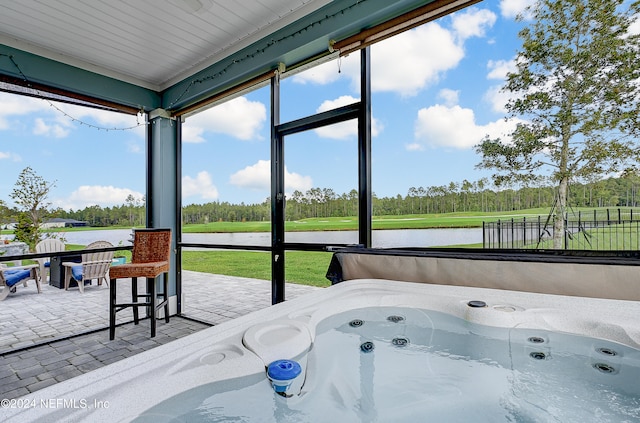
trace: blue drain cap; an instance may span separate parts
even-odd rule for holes
[[[300,364],[295,361],[289,360],[278,360],[271,363],[268,367],[268,376],[272,379],[282,381],[289,381],[295,379],[301,372],[301,368]]]

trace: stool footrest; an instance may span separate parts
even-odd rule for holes
[[[151,325],[151,337],[156,337],[156,320],[158,320],[156,312],[164,308],[164,319],[167,324],[169,320],[168,273],[164,273],[162,292],[158,293],[156,290],[156,282],[155,278],[147,278],[147,294],[137,294],[137,278],[132,278],[132,302],[122,303],[116,303],[116,293],[117,279],[111,279],[110,288],[110,340],[115,339],[116,313],[127,308],[132,308],[134,315],[134,324],[138,324],[138,308],[143,307],[147,308],[147,316],[150,317]],[[138,298],[146,299],[143,301],[137,301]]]
[[[125,308],[132,307],[149,307],[153,306],[153,304],[149,302],[135,302],[131,303],[122,303],[114,304],[115,307],[119,307],[121,310]]]

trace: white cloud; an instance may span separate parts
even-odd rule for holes
[[[372,48],[372,67],[375,71],[372,76],[372,90],[376,92],[396,92],[403,96],[415,96],[423,89],[438,82],[443,73],[456,67],[465,55],[462,46],[456,43],[454,34],[436,23],[432,22],[379,43]]]
[[[501,15],[506,18],[515,18],[519,14],[524,13],[527,7],[535,4],[535,0],[500,0],[500,7]],[[524,16],[528,19],[530,17]]]
[[[263,103],[250,101],[245,97],[238,97],[189,117],[185,120],[183,136],[183,141],[189,143],[194,143],[203,142],[203,136],[204,132],[221,133],[243,140],[262,139],[260,132],[265,122],[267,114],[266,107]]]
[[[303,72],[297,74],[292,77],[292,82],[300,84],[314,84],[323,85],[330,84],[334,82],[344,75],[343,65],[349,68],[351,73],[359,71],[359,54],[353,54],[343,58],[339,58],[313,67]],[[354,70],[350,70],[353,66]]]
[[[445,28],[435,21],[390,38],[372,46],[371,61],[372,71],[372,92],[394,92],[406,97],[416,95],[422,90],[437,83],[444,73],[458,66],[464,55],[464,41],[471,37],[483,37],[487,29],[495,23],[496,17],[494,13],[485,9],[474,9],[464,12],[460,12],[453,17],[451,30]],[[343,77],[351,79],[351,87],[354,92],[359,92],[360,68],[359,54],[354,53],[344,58],[325,63],[308,70],[293,77],[294,82],[301,83],[329,84]]]
[[[132,194],[134,198],[143,198],[145,194],[126,188],[119,188],[111,186],[91,186],[86,185],[78,187],[67,199],[52,200],[53,204],[66,210],[73,209],[77,210],[96,205],[103,207],[109,207],[124,204],[127,197]]]
[[[493,138],[498,137],[505,137],[514,130],[518,120],[504,121],[503,119],[483,125],[476,124],[474,111],[458,106],[448,107],[440,105],[420,109],[414,127],[415,143],[406,147],[410,150],[424,149],[426,147],[449,147],[457,149],[468,149],[479,143],[487,135]]]
[[[629,26],[629,28],[628,32],[633,35],[637,35],[640,34],[640,15],[636,15],[635,17],[635,21]]]
[[[270,185],[270,161],[264,160],[260,160],[255,164],[244,168],[231,175],[229,182],[233,185],[243,188],[258,190],[269,189]]]
[[[460,91],[458,90],[457,90],[446,89],[441,89],[438,94],[438,98],[444,100],[446,106],[453,106],[457,104],[458,104]]]
[[[506,61],[504,60],[499,60],[495,61],[491,60],[487,63],[487,67],[489,71],[487,75],[487,79],[501,80],[505,81],[508,73],[513,73],[517,70],[516,67],[516,63],[515,59]]]
[[[189,123],[182,126],[182,141],[186,143],[201,143],[205,142],[204,133],[205,131],[203,127],[196,126],[192,125],[191,119],[188,119]]]
[[[30,97],[22,96],[0,92],[0,130],[9,129],[11,126],[9,118],[15,116],[23,116],[35,112],[48,111],[49,107],[48,104],[41,100]]]
[[[205,171],[201,171],[193,178],[187,175],[182,178],[182,194],[183,198],[186,198],[198,196],[204,200],[216,200],[219,195],[218,190],[214,183],[210,174]]]
[[[512,93],[507,91],[503,91],[501,86],[495,85],[488,88],[484,95],[484,99],[490,106],[492,110],[498,113],[506,114],[507,112],[506,105],[510,99],[516,96]]]
[[[343,140],[349,139],[357,136],[358,133],[357,120],[352,120],[316,129],[315,132],[319,137],[332,139]],[[350,96],[342,96],[334,100],[326,100],[317,108],[316,112],[320,113],[358,102],[360,100],[351,96]],[[371,129],[373,137],[377,136],[383,129],[382,124],[376,119],[372,117]]]
[[[484,37],[486,30],[495,24],[496,19],[496,15],[488,9],[482,9],[470,8],[461,12],[455,13],[452,17],[452,26],[457,36],[458,40],[463,41],[472,37]]]
[[[56,138],[63,138],[69,135],[70,131],[68,128],[65,128],[61,125],[56,123],[52,124],[48,124],[41,118],[35,118],[35,124],[33,130],[33,134],[37,135],[46,136],[50,136]]]
[[[304,192],[312,188],[313,186],[313,179],[309,176],[305,176],[294,172],[290,173],[285,165],[285,189],[288,193],[297,190]]]
[[[34,120],[34,125],[31,131],[36,135],[60,138],[67,137],[74,128],[73,122],[88,124],[107,129],[121,129],[135,127],[134,132],[144,138],[144,125],[137,127],[138,123],[143,122],[143,118],[121,113],[112,112],[57,102],[52,102],[36,98],[5,93],[0,93],[0,130],[9,129],[9,118],[13,116],[24,116],[36,113],[42,114]]]
[[[270,160],[259,160],[256,164],[246,167],[230,176],[230,183],[241,188],[245,188],[255,190],[261,190],[270,191],[270,182],[271,169]],[[285,165],[285,190],[290,191],[299,190],[303,192],[312,188],[313,182],[311,177],[289,172]]]
[[[9,152],[4,152],[0,151],[0,160],[10,160],[15,162],[19,162],[23,160],[22,159],[18,154]]]

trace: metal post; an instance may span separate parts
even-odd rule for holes
[[[361,50],[361,102],[360,113],[358,119],[358,157],[359,179],[359,210],[358,214],[359,222],[359,243],[369,249],[372,245],[372,197],[371,174],[371,90],[370,77],[371,73],[370,54],[370,48],[367,47]]]
[[[178,246],[182,241],[182,196],[181,183],[176,183],[176,209],[175,214],[176,220],[175,224],[176,250],[175,272],[177,303],[177,314],[180,315],[182,310],[182,271],[182,249]],[[182,125],[183,121],[181,117],[176,120],[176,140],[177,144],[176,151],[176,181],[182,181]]]
[[[514,218],[511,218],[511,247],[512,249],[515,248],[515,225]]]
[[[272,230],[272,260],[271,264],[272,272],[272,304],[283,302],[285,298],[285,251],[284,247],[285,225],[284,171],[284,151],[283,138],[276,129],[280,119],[280,107],[279,74],[275,73],[271,80],[271,201],[272,210],[271,214]]]

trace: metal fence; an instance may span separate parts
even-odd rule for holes
[[[563,236],[564,249],[573,250],[640,250],[640,210],[618,209],[595,210],[591,212],[579,212],[565,217],[565,228]],[[543,216],[532,219],[514,219],[483,223],[483,248],[518,249],[548,249],[553,248],[553,238],[554,232],[553,219]]]

